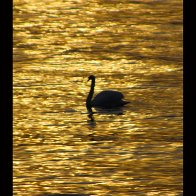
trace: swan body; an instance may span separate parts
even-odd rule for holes
[[[94,93],[95,81],[95,76],[91,75],[90,77],[89,75],[88,81],[90,80],[92,81],[91,84],[90,92],[89,93],[86,102],[86,107],[89,108],[94,107],[109,108],[120,107],[130,102],[127,101],[124,101],[123,99],[124,97],[122,93],[117,91],[111,90],[105,90],[99,93],[95,96],[93,100],[92,99]]]

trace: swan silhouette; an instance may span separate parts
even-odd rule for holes
[[[93,100],[92,100],[94,92],[95,82],[95,77],[94,75],[90,75],[88,78],[88,81],[91,80],[91,87],[88,95],[86,101],[86,105],[87,109],[94,107],[106,108],[112,108],[124,106],[124,105],[129,103],[128,101],[124,101],[123,99],[124,97],[122,93],[117,91],[110,90],[106,90],[99,93],[95,96]]]

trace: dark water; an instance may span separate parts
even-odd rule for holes
[[[87,195],[110,195],[173,196],[182,195],[182,72],[182,1],[172,0],[140,0],[136,1],[120,0],[74,0],[23,1],[15,0],[14,5],[14,136],[14,179],[14,195],[68,195],[72,194]],[[88,115],[85,105],[85,101],[91,85],[86,79],[92,74],[96,76],[95,94],[105,89],[114,89],[122,92],[130,104],[121,109],[96,111],[92,116]]]

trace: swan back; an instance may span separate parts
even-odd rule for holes
[[[118,107],[122,106],[126,104],[126,102],[122,100],[124,97],[122,93],[117,91],[110,90],[106,90],[104,91],[103,91],[97,94],[92,101],[92,106],[95,107],[106,107],[104,108]]]

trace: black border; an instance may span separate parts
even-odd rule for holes
[[[183,14],[184,18],[183,23],[183,54],[184,62],[183,77],[184,85],[183,92],[184,90],[183,99],[183,117],[184,115],[183,128],[184,141],[183,156],[184,157],[183,164],[183,177],[184,181],[183,185],[184,191],[184,195],[193,195],[195,192],[195,169],[196,165],[195,154],[196,154],[194,145],[196,142],[196,138],[193,133],[196,132],[195,124],[196,122],[196,111],[195,106],[196,98],[195,94],[196,90],[196,83],[194,80],[196,76],[194,69],[196,66],[196,21],[194,1],[188,0],[189,1],[183,0],[183,10],[184,10]]]
[[[9,1],[0,1],[0,34],[1,32],[0,39],[0,48],[1,46],[0,53],[0,95],[1,99],[0,104],[0,127],[1,125],[0,132],[1,133],[0,140],[0,160],[1,158],[0,164],[1,172],[0,170],[1,176],[1,181],[0,196],[8,196],[12,195],[13,184],[12,183],[12,152],[13,148],[12,137],[12,99],[12,80],[13,76],[12,71],[12,44],[13,14],[12,10],[13,6],[13,2],[8,0]]]

